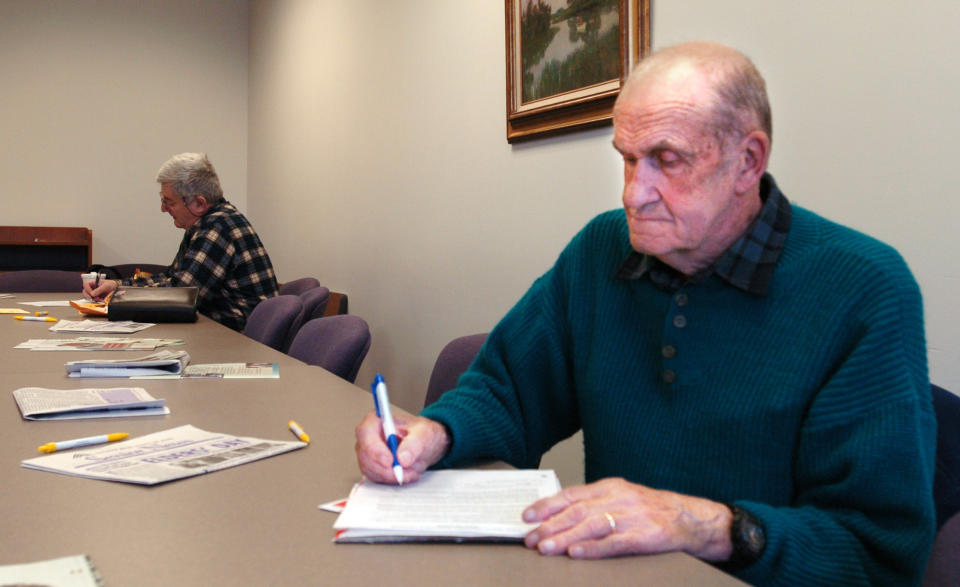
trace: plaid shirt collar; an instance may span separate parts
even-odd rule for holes
[[[714,274],[743,291],[761,296],[767,293],[772,275],[786,239],[791,220],[791,208],[788,200],[780,191],[771,175],[764,174],[760,186],[760,196],[764,203],[758,216],[744,234],[732,245],[708,268],[690,277],[686,276],[654,257],[634,252],[626,260],[616,274],[617,278],[630,280],[641,278],[646,275],[658,288],[674,291],[689,282],[697,283]]]

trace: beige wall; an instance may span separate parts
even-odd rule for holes
[[[607,128],[511,147],[504,139],[503,3],[498,0],[459,2],[444,0],[278,0],[247,2],[45,0],[41,2],[0,1],[0,184],[5,224],[84,225],[94,228],[96,260],[165,262],[173,255],[180,233],[159,212],[153,175],[164,158],[183,150],[207,150],[220,171],[228,196],[249,214],[268,246],[282,280],[309,274],[350,295],[351,309],[371,322],[375,341],[358,381],[365,385],[377,369],[387,375],[395,401],[410,409],[417,407],[438,349],[458,334],[488,330],[592,215],[619,203],[620,171]],[[957,308],[960,209],[949,177],[957,148],[960,38],[953,32],[960,13],[956,0],[805,2],[654,0],[654,46],[700,37],[736,45],[752,55],[769,80],[776,125],[772,170],[791,199],[882,238],[902,250],[925,291],[932,378],[960,392],[960,312]]]
[[[386,374],[396,401],[409,408],[417,407],[438,349],[458,334],[488,330],[537,275],[545,270],[572,234],[596,212],[619,205],[620,172],[607,129],[512,147],[504,139],[503,2],[339,1],[314,0],[251,4],[249,187],[252,211],[283,279],[309,274],[350,295],[352,310],[371,322],[374,343],[357,382],[367,382],[376,369]],[[751,54],[768,78],[776,121],[772,169],[785,192],[796,202],[886,240],[903,252],[925,291],[932,378],[960,392],[960,317],[955,302],[960,276],[957,198],[947,173],[956,155],[959,39],[953,30],[960,14],[960,3],[950,0],[899,3],[859,0],[792,3],[752,0],[722,1],[653,2],[653,44],[662,46],[687,39],[708,38],[731,44]]]
[[[1,225],[84,226],[94,229],[94,262],[110,264],[125,262],[169,263],[183,234],[159,210],[159,187],[154,181],[157,169],[171,155],[185,151],[207,151],[220,173],[227,197],[246,209],[247,105],[247,11],[245,2],[176,0],[52,0],[32,1],[0,0],[0,197],[3,203]]]

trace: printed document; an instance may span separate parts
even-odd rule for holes
[[[171,412],[164,406],[165,400],[153,398],[144,388],[134,387],[97,389],[93,388],[60,390],[34,387],[15,389],[13,395],[23,417],[28,420],[54,420],[136,416],[166,415]]]
[[[522,522],[522,511],[537,500],[557,493],[560,489],[559,480],[553,470],[439,470],[425,472],[417,483],[401,486],[377,484],[366,480],[355,486],[342,513],[334,524],[336,542],[479,541],[519,541],[537,525]]]
[[[184,341],[180,339],[133,338],[99,336],[97,337],[78,337],[70,339],[30,339],[15,346],[14,349],[25,349],[33,351],[84,351],[107,350],[153,350],[159,347],[184,345]]]
[[[128,334],[140,331],[156,325],[152,323],[141,323],[130,321],[118,321],[114,322],[98,320],[83,320],[79,321],[61,320],[49,327],[50,332],[66,332],[99,333]]]
[[[38,586],[75,587],[102,587],[103,583],[99,574],[90,559],[85,555],[75,555],[54,559],[28,563],[4,565],[0,566],[0,585],[7,586]]]
[[[148,485],[154,485],[241,465],[308,446],[306,442],[270,440],[208,432],[189,425],[109,444],[55,453],[22,461],[21,466],[28,468],[88,478]]]
[[[157,375],[179,375],[190,360],[189,354],[185,351],[160,350],[154,353],[128,360],[122,359],[108,360],[94,359],[90,360],[70,361],[64,364],[69,377],[131,377]]]

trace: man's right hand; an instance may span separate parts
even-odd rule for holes
[[[416,482],[427,468],[439,461],[446,453],[449,443],[449,438],[445,427],[438,422],[422,417],[403,414],[393,414],[399,441],[397,454],[399,463],[404,468],[403,479],[407,482]],[[378,483],[397,484],[392,468],[393,458],[383,436],[381,422],[372,410],[356,427],[356,444],[355,448],[360,471],[369,479]]]
[[[82,286],[82,291],[84,296],[95,301],[103,301],[107,295],[116,290],[118,286],[118,282],[114,280],[102,280],[96,288],[93,287],[94,283],[92,282],[84,282]]]

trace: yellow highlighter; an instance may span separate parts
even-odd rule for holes
[[[24,321],[29,321],[52,322],[56,322],[58,319],[51,317],[26,316],[18,315],[13,317],[14,319]]]
[[[109,434],[101,435],[71,440],[47,443],[38,447],[38,451],[44,453],[50,453],[80,447],[107,443],[125,439],[130,435],[127,433],[111,433]]]
[[[307,443],[311,442],[310,441],[309,435],[300,427],[298,423],[293,420],[289,420],[288,425],[289,429],[302,441]]]

